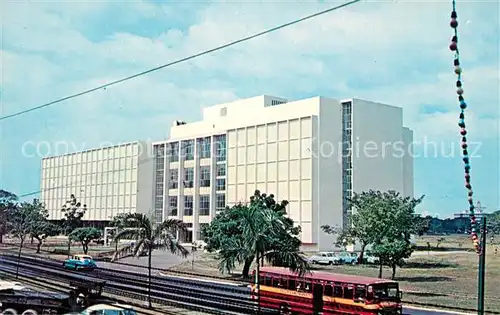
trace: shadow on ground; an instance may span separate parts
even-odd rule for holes
[[[456,264],[445,262],[406,262],[402,268],[407,269],[436,269],[451,268],[455,268],[459,266]]]
[[[414,277],[397,277],[396,280],[399,281],[405,281],[414,283],[417,282],[439,282],[450,281],[454,281],[454,279],[449,277],[437,276],[416,276]]]

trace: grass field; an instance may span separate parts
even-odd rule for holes
[[[444,236],[445,240],[440,243],[439,248],[454,250],[449,252],[443,251],[417,252],[409,259],[403,268],[398,268],[396,277],[405,293],[403,297],[406,301],[451,307],[475,309],[477,305],[478,254],[467,250],[472,249],[471,241],[465,236]],[[500,311],[500,245],[489,245],[487,253],[485,290],[486,294],[485,301],[486,309],[490,311]],[[204,254],[194,264],[194,270],[189,262],[178,265],[170,270],[182,271],[217,276],[222,276],[217,269],[217,262],[213,254]],[[324,266],[315,269],[329,272],[378,277],[378,267],[366,265],[349,266]],[[430,242],[431,246],[435,246],[439,237],[424,237],[417,241],[418,245],[425,245]],[[391,271],[387,267],[384,271],[384,277],[390,277]],[[499,253],[495,255],[494,249],[497,246]],[[233,273],[241,273],[240,268]]]

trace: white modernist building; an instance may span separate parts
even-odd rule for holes
[[[220,208],[240,202],[246,202],[256,189],[275,195],[278,200],[285,199],[289,201],[288,213],[302,229],[302,241],[306,250],[320,250],[331,249],[334,237],[321,232],[321,225],[327,224],[341,227],[348,225],[351,211],[346,199],[356,192],[370,190],[395,190],[407,196],[413,196],[413,161],[407,150],[412,141],[413,133],[410,129],[403,127],[402,108],[357,99],[337,100],[321,97],[292,101],[270,96],[259,96],[203,109],[203,121],[189,123],[176,121],[170,131],[170,140],[153,143],[154,158],[154,206],[157,222],[169,218],[179,218],[190,225],[185,241],[200,240],[201,224],[208,224]]]
[[[49,220],[58,220],[62,218],[61,208],[73,193],[82,204],[87,204],[88,210],[82,220],[91,224],[102,226],[117,214],[137,211],[146,213],[152,209],[152,191],[153,159],[151,155],[151,143],[139,141],[129,143],[58,156],[43,158],[41,170],[42,175],[41,182],[41,200],[49,211]]]

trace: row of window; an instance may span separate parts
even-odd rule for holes
[[[199,174],[199,187],[211,187],[210,170],[210,166],[201,166]],[[182,179],[180,183],[185,188],[194,188],[194,168],[185,168],[183,174]],[[181,178],[179,175],[179,169],[171,169],[169,173],[169,177],[168,184],[169,189],[179,189],[179,180]],[[225,178],[216,178],[216,190],[221,191],[225,190],[226,180]],[[216,177],[221,177],[226,175],[226,169],[225,165],[217,165]],[[158,176],[157,173],[156,183],[163,182],[163,175]]]
[[[129,145],[118,147],[104,148],[99,150],[95,150],[86,152],[75,153],[70,155],[58,156],[47,158],[42,160],[42,166],[45,168],[70,165],[77,165],[83,162],[83,163],[91,161],[98,161],[116,158],[125,157],[137,156],[139,152],[139,146],[135,144],[129,144]],[[54,152],[63,152],[68,150],[62,150],[67,148],[57,146],[57,142]]]
[[[85,162],[78,164],[57,167],[43,168],[42,176],[49,178],[53,177],[73,175],[89,174],[94,173],[98,173],[117,170],[132,169],[137,168],[138,160],[137,156],[133,157],[117,159],[106,160],[86,163]]]
[[[351,130],[352,124],[352,102],[346,102],[342,104],[342,121],[343,125],[342,134],[343,146],[342,151],[343,155],[342,160],[342,192],[343,198],[342,202],[343,220],[343,225],[345,229],[350,226],[350,218],[352,209],[349,200],[352,194],[352,151],[352,134]]]
[[[344,299],[362,298],[366,298],[366,286],[356,286],[352,284],[336,283],[329,282],[329,283],[323,285],[323,295],[329,297],[346,298]],[[278,288],[310,293],[313,293],[313,285],[317,285],[309,280],[304,280],[297,278],[295,279],[291,278],[287,279],[279,278],[274,278],[270,276],[260,276],[259,282],[264,285]]]
[[[205,137],[196,139],[185,140],[178,142],[172,142],[164,144],[156,145],[154,150],[157,157],[162,159],[166,155],[169,162],[178,162],[181,156],[185,160],[193,160],[195,156],[195,142],[197,147],[197,156],[201,158],[211,158],[211,137]],[[226,161],[226,139],[225,135],[219,135],[214,137],[215,151],[216,161]]]
[[[210,195],[199,195],[199,216],[208,216],[210,213]],[[167,216],[178,216],[178,196],[168,196],[168,205]],[[193,196],[184,196],[184,216],[193,216]],[[225,194],[216,194],[216,211],[222,211],[225,207]]]

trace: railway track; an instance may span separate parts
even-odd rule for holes
[[[240,287],[229,288],[224,285],[184,279],[155,276],[151,278],[151,295],[153,303],[168,305],[215,314],[249,314],[254,313],[256,306],[251,298],[249,289]],[[100,268],[90,272],[77,272],[64,269],[61,262],[21,255],[19,263],[20,273],[47,279],[56,279],[66,280],[83,276],[107,281],[104,291],[113,294],[141,300],[145,300],[148,294],[148,280],[146,275],[138,273]],[[14,269],[18,264],[17,256],[8,254],[1,255],[2,268],[7,265]]]

